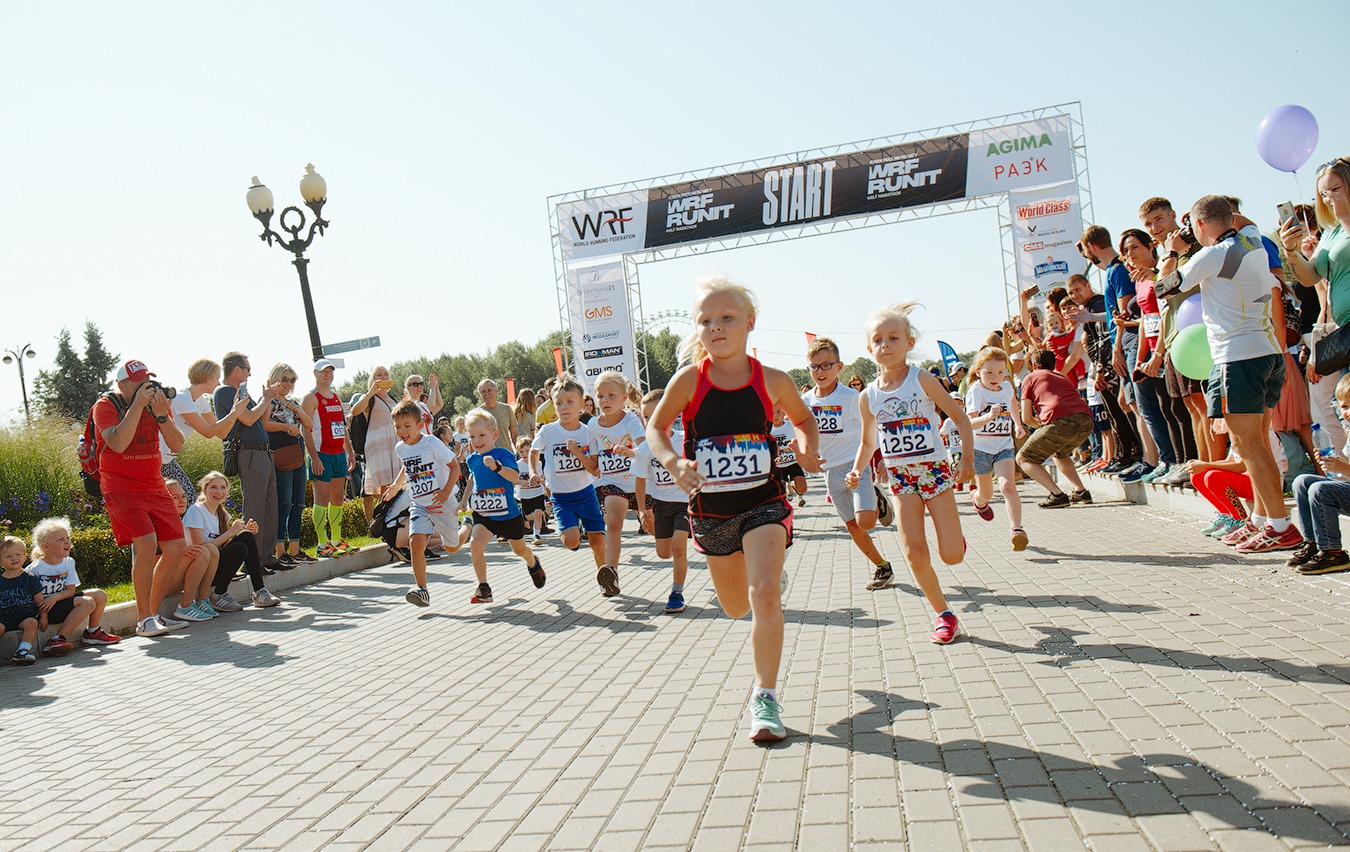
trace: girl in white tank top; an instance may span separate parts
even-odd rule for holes
[[[964,560],[965,544],[952,486],[973,477],[973,453],[965,453],[954,476],[946,449],[939,435],[939,409],[957,424],[963,448],[973,446],[973,433],[964,405],[951,397],[934,376],[906,362],[915,335],[907,317],[914,304],[907,303],[877,312],[867,323],[867,348],[880,369],[877,377],[858,398],[862,422],[862,442],[852,470],[845,479],[851,488],[856,488],[862,473],[878,446],[890,476],[890,498],[901,523],[897,525],[903,548],[917,583],[938,617],[930,640],[938,644],[948,644],[962,632],[956,616],[950,611],[933,567],[923,528],[925,513],[931,517],[943,563],[955,565]],[[912,541],[905,530],[919,531]]]

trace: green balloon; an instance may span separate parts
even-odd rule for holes
[[[1206,326],[1201,322],[1181,330],[1174,338],[1169,349],[1175,367],[1182,375],[1195,380],[1203,380],[1209,378],[1213,365],[1213,361],[1206,333]]]

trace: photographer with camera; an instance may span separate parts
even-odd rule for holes
[[[276,472],[263,419],[270,410],[277,393],[275,385],[265,385],[260,401],[256,402],[248,395],[246,383],[251,372],[250,358],[242,353],[230,351],[222,359],[225,383],[214,391],[213,403],[216,417],[224,420],[242,396],[246,409],[239,413],[226,441],[237,446],[238,469],[244,505],[242,516],[258,524],[257,541],[265,543],[275,542],[279,519],[277,496]],[[274,572],[281,564],[273,554],[262,566],[269,572]]]
[[[135,359],[124,362],[116,373],[117,394],[121,396],[121,406],[104,394],[93,406],[92,417],[100,438],[99,481],[114,537],[119,546],[133,546],[132,579],[138,614],[137,635],[156,636],[187,624],[162,620],[157,613],[167,593],[183,588],[181,558],[184,551],[183,526],[160,472],[160,436],[174,453],[182,449],[184,437],[170,415],[170,401],[143,363]]]

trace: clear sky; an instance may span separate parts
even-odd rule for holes
[[[240,348],[261,368],[286,359],[307,375],[309,348],[295,272],[283,251],[263,246],[243,196],[255,173],[274,190],[278,206],[300,203],[297,181],[308,161],[328,180],[331,230],[309,250],[319,325],[326,342],[379,334],[383,347],[347,356],[351,369],[443,352],[483,351],[509,338],[531,342],[559,327],[546,198],[557,193],[1081,100],[1096,219],[1114,232],[1137,224],[1138,202],[1159,193],[1181,206],[1210,191],[1239,195],[1246,213],[1269,229],[1277,202],[1295,197],[1294,179],[1263,164],[1254,150],[1256,124],[1276,105],[1300,102],[1320,119],[1321,143],[1301,178],[1304,195],[1312,196],[1312,167],[1350,149],[1350,117],[1335,85],[1319,84],[1317,73],[1340,60],[1340,40],[1313,35],[1345,12],[1342,3],[1312,0],[1276,13],[1269,3],[1006,4],[644,3],[241,2],[227,4],[82,2],[6,4],[0,32],[4,172],[0,182],[0,286],[7,320],[0,349],[31,342],[39,353],[28,375],[49,364],[62,325],[78,334],[87,317],[103,327],[110,350],[142,359],[167,382],[182,383],[189,362]],[[800,366],[804,330],[838,337],[847,361],[861,354],[861,325],[871,308],[900,299],[921,299],[919,357],[931,356],[938,337],[969,350],[1004,317],[1004,299],[997,218],[992,210],[646,265],[640,270],[646,312],[688,307],[693,278],[706,271],[728,272],[758,291],[764,310],[752,342],[772,365]],[[0,364],[0,420],[22,410],[16,370]]]

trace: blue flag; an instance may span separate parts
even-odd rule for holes
[[[948,343],[941,341],[936,341],[941,355],[945,376],[950,380],[952,371],[954,367],[959,361],[957,354],[953,347]]]

